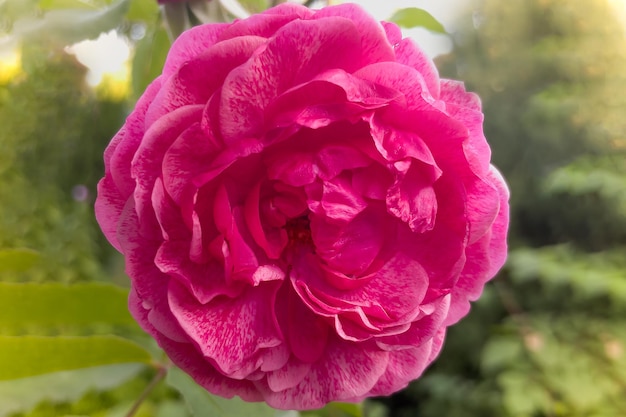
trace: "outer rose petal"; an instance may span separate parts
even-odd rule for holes
[[[268,386],[258,385],[266,400],[269,405],[281,409],[310,409],[321,408],[330,401],[358,401],[369,395],[370,391],[385,371],[389,359],[389,353],[370,349],[365,346],[354,345],[348,342],[332,339],[329,343],[324,356],[312,366],[305,378],[297,386],[278,392],[271,391]]]
[[[187,292],[177,285],[172,285],[169,289],[169,303],[173,313],[184,330],[198,347],[205,357],[214,360],[217,367],[225,374],[232,375],[246,369],[247,373],[240,375],[245,378],[248,374],[256,369],[258,360],[255,354],[261,350],[278,346],[282,343],[282,336],[276,327],[271,311],[274,304],[274,295],[277,289],[276,285],[266,284],[250,290],[236,298],[215,300],[209,307],[202,305],[188,296]],[[245,333],[239,330],[246,328]],[[260,318],[264,319],[261,324]]]
[[[110,243],[119,251],[121,250],[116,234],[119,219],[127,200],[134,190],[134,182],[131,176],[131,169],[130,164],[134,153],[140,145],[141,138],[146,130],[143,124],[143,118],[151,101],[158,92],[160,87],[160,79],[156,78],[149,86],[137,103],[134,111],[128,118],[124,128],[117,133],[104,152],[105,176],[98,184],[98,198],[95,204],[95,214],[103,232]]]
[[[345,17],[351,21],[356,25],[358,31],[361,35],[361,61],[359,66],[363,66],[377,62],[390,61],[394,60],[393,48],[387,39],[385,31],[378,22],[374,21],[362,8],[354,4],[348,3],[339,5],[325,8],[320,10],[314,15],[314,19],[322,19],[331,16]]]
[[[408,39],[404,39],[398,42],[395,48],[396,60],[398,62],[411,67],[421,74],[431,96],[435,99],[440,99],[440,89],[442,84],[439,79],[438,72],[432,60],[421,49],[416,46],[412,40]]]
[[[506,238],[509,220],[509,191],[501,175],[495,168],[491,167],[488,178],[498,190],[499,196],[499,208],[497,216],[490,230],[480,240],[468,247],[467,252],[468,260],[456,286],[452,293],[452,301],[449,314],[444,323],[445,326],[451,325],[457,322],[468,313],[470,306],[469,302],[477,300],[481,295],[485,283],[494,276],[503,265],[506,259],[507,249]]]
[[[371,391],[370,395],[389,395],[407,386],[409,382],[419,377],[430,362],[429,360],[433,351],[433,339],[429,339],[428,341],[414,348],[390,352],[388,366],[383,375],[378,381],[376,385]],[[440,348],[441,343],[434,348]]]
[[[245,36],[219,42],[186,62],[165,80],[159,92],[152,103],[146,116],[146,122],[150,124],[159,118],[176,109],[188,105],[205,104],[222,84],[226,76],[235,68],[247,61],[256,49],[264,45],[265,39],[257,36]]]
[[[170,49],[164,67],[162,77],[167,78],[172,75],[186,62],[196,57],[219,41],[221,33],[230,25],[226,24],[213,24],[209,25],[203,25],[194,27],[182,33],[175,41]]]
[[[131,277],[142,277],[132,282],[133,292],[141,302],[141,306],[145,310],[146,320],[149,324],[145,329],[150,332],[155,331],[173,340],[180,341],[188,340],[186,336],[174,318],[167,302],[167,296],[169,281],[169,277],[158,270],[153,261],[158,246],[155,241],[142,239],[136,214],[130,202],[125,208],[120,219],[118,234],[122,250],[128,254],[126,260],[126,273]]]
[[[298,14],[292,13],[287,9],[284,14],[272,13],[267,12],[251,16],[250,18],[238,21],[229,26],[221,35],[221,39],[231,39],[243,36],[248,36],[252,35],[267,38],[271,37],[276,31],[289,22],[299,18]],[[293,11],[299,12],[303,8],[296,6]],[[287,5],[281,5],[281,9],[286,9]],[[304,8],[306,12],[310,13],[309,9]],[[272,10],[276,11],[276,8]]]
[[[490,151],[483,134],[480,101],[459,83],[440,79],[432,62],[391,23],[379,23],[353,3],[317,10],[287,3],[231,24],[199,26],[181,35],[169,52],[162,75],[151,84],[105,152],[105,176],[99,183],[95,214],[107,238],[124,255],[131,286],[129,309],[138,322],[182,369],[213,394],[267,402],[276,408],[307,409],[322,407],[329,401],[359,401],[371,395],[389,395],[419,377],[440,351],[447,327],[462,317],[505,261],[509,195],[503,179],[490,164]]]
[[[283,27],[268,41],[267,48],[254,57],[246,64],[233,71],[225,81],[221,99],[222,111],[220,119],[223,134],[227,142],[259,133],[263,126],[263,109],[276,97],[293,85],[310,80],[318,73],[331,68],[354,69],[360,45],[359,35],[354,24],[348,20],[332,17],[317,21],[293,21]],[[338,49],[344,51],[339,57],[336,53]],[[263,79],[263,83],[257,83],[257,79]]]

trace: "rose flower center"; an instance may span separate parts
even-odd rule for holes
[[[287,249],[293,249],[300,246],[306,246],[313,247],[313,241],[310,226],[310,221],[307,215],[302,216],[290,219],[285,225],[285,229],[287,233],[288,239]]]

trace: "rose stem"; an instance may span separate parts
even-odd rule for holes
[[[158,384],[163,380],[167,373],[168,367],[161,365],[157,365],[157,372],[141,394],[136,400],[131,408],[125,416],[126,417],[133,417],[143,403]]]

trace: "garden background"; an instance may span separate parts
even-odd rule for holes
[[[623,1],[595,0],[454,1],[456,21],[435,39],[451,45],[451,52],[436,58],[441,76],[465,80],[468,89],[481,95],[485,114],[485,132],[493,152],[493,163],[503,172],[511,188],[512,202],[509,261],[465,320],[450,329],[442,355],[424,376],[396,395],[355,406],[336,404],[304,416],[534,417],[563,416],[626,416],[626,8]],[[102,236],[92,214],[96,183],[103,174],[102,152],[149,81],[158,74],[170,43],[155,0],[0,0],[0,416],[124,416],[162,369],[160,351],[131,320],[125,305],[127,283],[122,260]],[[150,417],[298,415],[213,398],[196,388],[185,375],[173,371],[146,396],[135,416]],[[106,74],[95,87],[87,82],[88,70],[66,46],[115,29],[129,46],[130,58],[117,72]],[[405,27],[424,26],[437,35],[443,29],[421,13],[403,12],[393,18]],[[242,1],[252,12],[268,7],[265,0]],[[429,11],[429,1],[414,2],[416,6]]]

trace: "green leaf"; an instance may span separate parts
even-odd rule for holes
[[[539,281],[545,288],[562,292],[564,287],[570,287],[576,295],[583,299],[593,296],[601,296],[609,298],[618,305],[623,305],[626,301],[626,280],[624,280],[624,269],[626,265],[623,255],[625,248],[621,247],[591,254],[587,254],[575,248],[571,245],[564,245],[546,246],[536,249],[532,248],[522,248],[511,251],[508,262],[511,277],[514,283],[523,284],[527,282]]]
[[[164,22],[170,37],[174,40],[183,32],[191,27],[190,19],[186,2],[172,2],[164,4],[162,9],[164,18]]]
[[[41,18],[25,18],[17,20],[13,27],[13,34],[27,40],[55,40],[65,45],[75,43],[87,39],[95,39],[102,33],[115,29],[121,24],[129,7],[129,0],[119,0],[108,7],[96,10],[84,9],[57,9],[49,11]]]
[[[483,349],[481,361],[481,368],[485,374],[493,374],[503,369],[509,368],[523,360],[524,351],[520,339],[515,335],[508,336],[502,335],[491,337]]]
[[[179,402],[169,401],[165,401],[160,403],[158,408],[156,411],[155,417],[185,417],[190,416],[184,404]]]
[[[389,408],[385,405],[377,401],[371,400],[366,400],[362,403],[363,407],[362,406],[363,411],[362,414],[368,417],[387,417],[390,415]]]
[[[502,398],[502,402],[508,415],[515,416],[527,416],[540,415],[541,410],[549,410],[551,402],[548,391],[536,382],[536,376],[528,372],[510,371],[499,376],[498,379],[499,384],[503,390]]]
[[[130,0],[130,4],[128,12],[126,18],[130,20],[136,20],[143,21],[148,23],[152,23],[156,20],[158,16],[159,10],[158,4],[156,0]]]
[[[39,8],[43,10],[66,9],[84,9],[93,10],[96,8],[93,3],[82,0],[40,0],[38,4]]]
[[[350,417],[362,417],[363,413],[363,408],[361,403],[349,403],[335,402],[328,405],[331,410],[334,409],[341,411],[345,416]],[[337,413],[329,414],[330,415],[338,415]]]
[[[0,272],[21,272],[27,270],[33,266],[40,258],[39,254],[33,250],[22,248],[18,248],[16,249],[4,249],[0,250]]]
[[[604,341],[614,330],[623,327],[623,323],[615,322],[608,324],[600,320],[593,320],[588,316],[581,315],[577,318],[571,314],[560,319],[547,320],[543,315],[536,314],[531,317],[530,324],[535,332],[534,338],[541,343],[536,343],[532,351],[534,362],[541,371],[546,385],[559,394],[559,398],[577,410],[589,410],[596,409],[603,404],[611,401],[610,397],[623,391],[623,382],[618,373],[619,364],[605,360],[605,350]]]
[[[421,27],[436,33],[447,34],[446,30],[441,23],[434,18],[431,14],[424,10],[419,8],[406,8],[397,11],[389,20],[396,23],[400,26],[406,28],[410,28]]]
[[[127,363],[151,363],[151,357],[149,353],[138,345],[125,339],[115,336],[59,337],[27,336],[0,336],[0,380],[10,380],[65,370],[71,370],[112,364]]]
[[[206,23],[225,22],[233,20],[231,16],[226,11],[218,1],[193,1],[188,3],[189,13],[192,24]]]
[[[258,13],[263,11],[270,7],[270,2],[266,0],[239,0],[238,3],[245,8],[248,12],[253,13]],[[222,2],[225,3],[227,2]]]
[[[209,393],[203,388],[194,382],[193,379],[178,368],[173,368],[169,370],[166,379],[167,383],[181,393],[193,417],[279,417],[285,414],[296,417],[299,415],[292,412],[286,412],[278,411],[261,402],[251,403],[246,402],[237,397],[230,400],[215,396]]]
[[[30,325],[49,326],[81,326],[98,323],[104,323],[114,325],[133,325],[134,321],[128,312],[127,303],[128,291],[110,284],[91,283],[70,285],[59,284],[9,283],[0,282],[0,329],[4,327],[17,328]]]
[[[64,371],[15,380],[5,381],[0,381],[0,416],[4,417],[9,414],[31,409],[43,400],[58,402],[74,401],[78,399],[90,390],[106,390],[118,386],[140,372],[146,365],[136,364],[117,364],[70,371]]]
[[[242,4],[243,2],[236,0],[218,0],[223,9],[227,11],[231,16],[238,18],[243,18],[247,17],[250,13],[250,6],[263,7],[262,3],[266,2],[263,0],[251,0],[247,3],[257,3],[255,4]]]
[[[35,14],[37,9],[37,0],[5,0],[0,2],[0,22],[11,22],[22,17]],[[4,32],[4,28],[0,28],[0,33]]]
[[[323,408],[304,412],[303,417],[362,417],[364,414],[364,403],[353,403],[333,402],[328,404]]]
[[[132,67],[132,86],[134,96],[138,98],[145,90],[148,85],[159,75],[160,75],[171,44],[165,28],[159,27],[150,31],[136,46]]]

